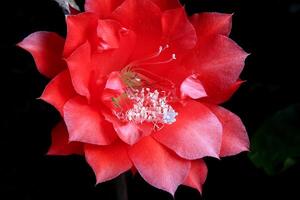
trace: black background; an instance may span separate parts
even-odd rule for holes
[[[13,1],[1,1],[0,36],[1,104],[1,129],[0,148],[1,152],[0,165],[0,199],[86,199],[117,199],[118,195],[117,191],[118,179],[94,187],[95,181],[93,172],[82,158],[76,156],[66,157],[50,157],[44,156],[50,144],[50,130],[59,119],[58,113],[50,106],[36,99],[40,96],[48,80],[42,77],[36,70],[32,57],[24,51],[15,47],[15,44],[31,33],[41,30],[53,31],[65,36],[64,14],[53,0],[17,0]],[[283,0],[185,0],[186,8],[189,14],[201,11],[216,11],[230,13],[234,12],[232,38],[240,44],[251,55],[247,60],[245,69],[240,77],[248,81],[225,106],[240,116],[245,123],[250,137],[266,118],[278,110],[291,104],[300,102],[299,94],[300,42],[300,5],[299,1]],[[229,199],[272,199],[276,198],[289,199],[299,199],[300,177],[299,164],[284,172],[274,176],[268,176],[261,169],[257,169],[248,158],[247,153],[243,153],[237,156],[220,160],[207,159],[209,172],[202,196],[196,191],[185,187],[180,187],[176,193],[175,199],[204,199],[208,200]],[[127,173],[128,193],[129,199],[173,199],[169,194],[154,188],[143,181],[139,176],[133,177]]]

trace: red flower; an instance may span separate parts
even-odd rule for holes
[[[51,146],[48,155],[83,154],[95,173],[98,183],[112,179],[129,169],[136,169],[147,182],[156,187],[174,194],[178,186],[182,184],[201,190],[207,174],[207,168],[202,158],[209,156],[218,158],[233,155],[248,150],[249,143],[246,131],[239,117],[218,105],[229,99],[242,83],[239,79],[247,54],[238,45],[228,38],[231,28],[231,14],[209,13],[196,14],[191,17],[187,16],[182,6],[175,0],[86,0],[85,7],[86,12],[66,17],[67,29],[66,40],[52,32],[35,32],[18,44],[33,55],[38,69],[42,74],[52,79],[40,98],[53,105],[61,114],[63,121],[53,129]]]

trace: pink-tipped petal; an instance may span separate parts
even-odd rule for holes
[[[249,139],[245,127],[239,117],[231,112],[222,107],[214,105],[207,105],[218,118],[221,122],[223,127],[223,132],[221,149],[220,154],[221,157],[235,155],[243,151],[248,151],[249,149]]]
[[[127,152],[127,148],[125,144],[119,141],[115,143],[110,145],[105,146],[91,145],[87,144],[84,148],[86,160],[93,170],[96,176],[97,184],[103,182],[110,180],[118,176],[122,173],[126,171],[131,169],[132,165],[131,160],[130,160]]]
[[[193,99],[197,99],[202,98],[207,96],[206,92],[201,82],[197,77],[196,75],[192,75],[188,77],[187,77],[182,83],[180,87],[181,95],[183,97],[187,96]]]
[[[191,161],[191,167],[188,175],[186,178],[184,183],[182,184],[196,189],[201,193],[202,193],[202,187],[205,182],[207,175],[208,170],[206,165],[204,161],[201,159],[199,160],[195,160]]]
[[[60,113],[63,117],[63,107],[68,100],[72,98],[76,94],[73,87],[70,77],[69,70],[65,70],[59,74],[53,79],[49,82],[40,98],[55,107]]]
[[[174,196],[174,194],[178,186],[183,183],[187,175],[190,168],[190,161],[182,159],[172,152],[167,149],[149,136],[142,139],[129,150],[129,155],[134,165],[143,178],[149,183],[155,187],[166,191],[170,193]]]
[[[96,32],[98,24],[98,19],[96,15],[92,13],[85,12],[77,15],[70,15],[66,16],[67,30],[67,35],[63,53],[64,57],[64,58],[68,58],[72,53],[75,50],[80,46],[84,44],[87,41],[91,41],[89,42],[93,45],[97,45],[98,43],[97,32]]]
[[[112,143],[117,137],[115,132],[111,124],[105,120],[97,109],[88,105],[86,100],[82,97],[78,96],[71,99],[65,104],[64,109],[64,119],[68,129],[69,135],[69,140],[98,145],[107,145]]]
[[[62,58],[62,53],[64,45],[64,39],[60,36],[55,33],[43,31],[33,33],[24,39],[24,40],[17,44],[20,47],[30,52],[33,57],[39,72],[49,78],[56,76],[57,74],[65,69],[66,65]]]
[[[191,49],[196,46],[197,41],[197,37],[196,32],[193,26],[189,21],[187,17],[186,13],[183,7],[179,8],[165,11],[162,16],[163,41],[164,43],[168,44],[172,47],[170,48],[181,49]]]
[[[60,122],[54,127],[51,134],[52,136],[51,145],[48,151],[47,155],[70,155],[74,154],[83,155],[83,144],[79,142],[69,142],[68,137],[68,132],[64,122]]]
[[[188,100],[182,105],[178,105],[174,108],[178,115],[176,118],[176,122],[170,125],[166,125],[162,129],[155,133],[153,137],[158,141],[174,151],[180,156],[189,160],[198,159],[208,156],[214,157],[218,158],[221,146],[222,138],[222,125],[218,119],[207,107],[200,103],[192,100]]]

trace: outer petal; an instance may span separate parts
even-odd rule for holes
[[[204,183],[206,179],[208,170],[206,165],[205,162],[201,159],[199,160],[197,160],[191,161],[191,167],[188,175],[185,180],[184,185],[197,189],[201,194],[202,191],[202,186]]]
[[[240,87],[245,81],[239,80],[233,84],[228,88],[222,91],[223,92],[215,93],[211,94],[211,96],[203,99],[206,101],[210,102],[214,104],[221,104],[229,100],[232,96]]]
[[[242,122],[238,116],[223,108],[219,106],[212,105],[208,105],[208,106],[220,120],[223,126],[223,131],[222,144],[220,154],[221,157],[225,156],[229,156],[237,154],[243,151],[248,151],[249,149],[249,140],[246,129],[245,128]]]
[[[189,68],[199,74],[199,78],[204,86],[207,93],[209,97],[212,96],[212,97],[222,93],[230,87],[237,81],[242,70],[243,69],[245,60],[248,54],[241,49],[235,42],[225,36],[219,35],[203,44],[198,44],[191,58],[187,58],[187,62],[184,64]]]
[[[129,152],[130,157],[132,160],[134,165],[145,180],[152,185],[160,189],[167,191],[173,195],[180,184],[182,184],[186,177],[190,168],[190,162],[181,158],[169,151],[164,147],[150,137],[145,137],[131,148]]]
[[[198,76],[194,74],[186,78],[182,83],[180,87],[181,95],[183,97],[187,96],[193,99],[198,99],[204,97],[208,96],[207,95],[203,86],[201,82],[197,77]]]
[[[197,159],[202,158],[206,156],[218,157],[220,150],[222,138],[222,125],[218,119],[207,107],[200,103],[195,101],[189,100],[184,105],[176,106],[175,109],[178,114],[177,118],[175,123],[166,126],[152,136],[161,143],[174,151],[180,156],[187,159]]]
[[[64,39],[60,36],[55,33],[43,31],[39,32],[35,32],[24,39],[24,40],[17,44],[20,47],[30,52],[34,59],[38,70],[42,74],[49,78],[52,78],[64,69],[66,65],[62,59],[62,54],[64,43]]]
[[[70,75],[68,70],[65,70],[59,74],[53,79],[50,82],[46,87],[43,93],[40,98],[50,104],[54,106],[61,114],[63,117],[63,108],[64,104],[76,94],[73,88],[72,81],[71,83]]]
[[[154,4],[151,0],[125,0],[124,3],[119,6],[113,13],[113,18],[120,22],[124,26],[129,29],[134,31],[137,36],[137,46],[136,46],[134,59],[140,58],[142,56],[143,60],[148,54],[152,55],[156,51],[157,51],[160,44],[161,32],[161,12],[158,6]]]
[[[65,122],[67,126],[69,134],[69,141],[79,141],[85,143],[100,145],[107,145],[112,143],[116,139],[116,135],[114,130],[111,124],[105,120],[95,108],[89,106],[86,101],[83,97],[77,96],[66,103],[64,107],[64,116]]]
[[[98,19],[96,15],[92,13],[90,13],[84,12],[77,15],[69,15],[66,17],[67,29],[67,35],[63,54],[65,58],[67,58],[71,55],[73,51],[83,44],[88,40],[93,45],[98,44],[97,31],[96,33],[98,23]]]
[[[204,37],[220,34],[222,35],[229,36],[232,26],[232,14],[214,13],[202,13],[200,14],[194,14],[190,19],[191,22],[194,26],[197,32],[197,37],[198,35],[200,41]]]
[[[89,86],[90,77],[92,69],[91,68],[91,50],[90,46],[88,42],[86,42],[74,51],[71,56],[70,56],[66,59],[74,88],[77,93],[88,98],[90,97]]]
[[[96,14],[101,18],[105,18],[110,16],[111,14],[124,0],[86,0],[85,3],[85,11],[90,12],[92,12]]]
[[[96,176],[97,183],[99,183],[110,180],[118,176],[122,173],[132,168],[132,164],[127,153],[127,148],[125,144],[119,141],[119,142],[115,143],[111,145],[104,146],[90,145],[85,145],[85,157],[87,161],[92,168]]]
[[[68,139],[68,132],[64,123],[65,122],[61,122],[55,126],[52,131],[52,143],[50,149],[49,149],[47,154],[50,155],[66,155],[77,154],[82,155],[83,153],[83,147],[82,143],[76,142],[69,142]]]
[[[163,41],[176,49],[190,49],[194,47],[196,45],[197,41],[197,37],[196,32],[193,26],[189,21],[186,15],[186,13],[183,7],[179,8],[165,11],[162,16]]]
[[[196,14],[191,17],[191,22],[194,26],[197,33],[198,39],[197,47],[195,49],[193,53],[190,53],[190,57],[183,60],[189,60],[186,64],[187,68],[197,72],[200,74],[200,79],[205,87],[209,101],[216,103],[222,103],[230,96],[236,87],[233,86],[237,80],[244,66],[244,62],[248,54],[243,51],[235,42],[226,37],[230,34],[232,23],[232,14],[210,13],[202,13],[200,14]]]

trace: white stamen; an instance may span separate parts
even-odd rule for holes
[[[176,54],[172,54],[172,59],[175,60],[176,60]]]
[[[131,100],[133,104],[132,108],[128,110],[123,113],[115,113],[118,118],[127,121],[138,123],[149,122],[153,123],[155,131],[158,130],[159,125],[170,124],[174,123],[178,114],[167,101],[167,96],[161,95],[166,93],[164,92],[159,93],[156,89],[152,93],[149,88],[143,88],[140,90],[136,90],[129,95],[129,99]]]

